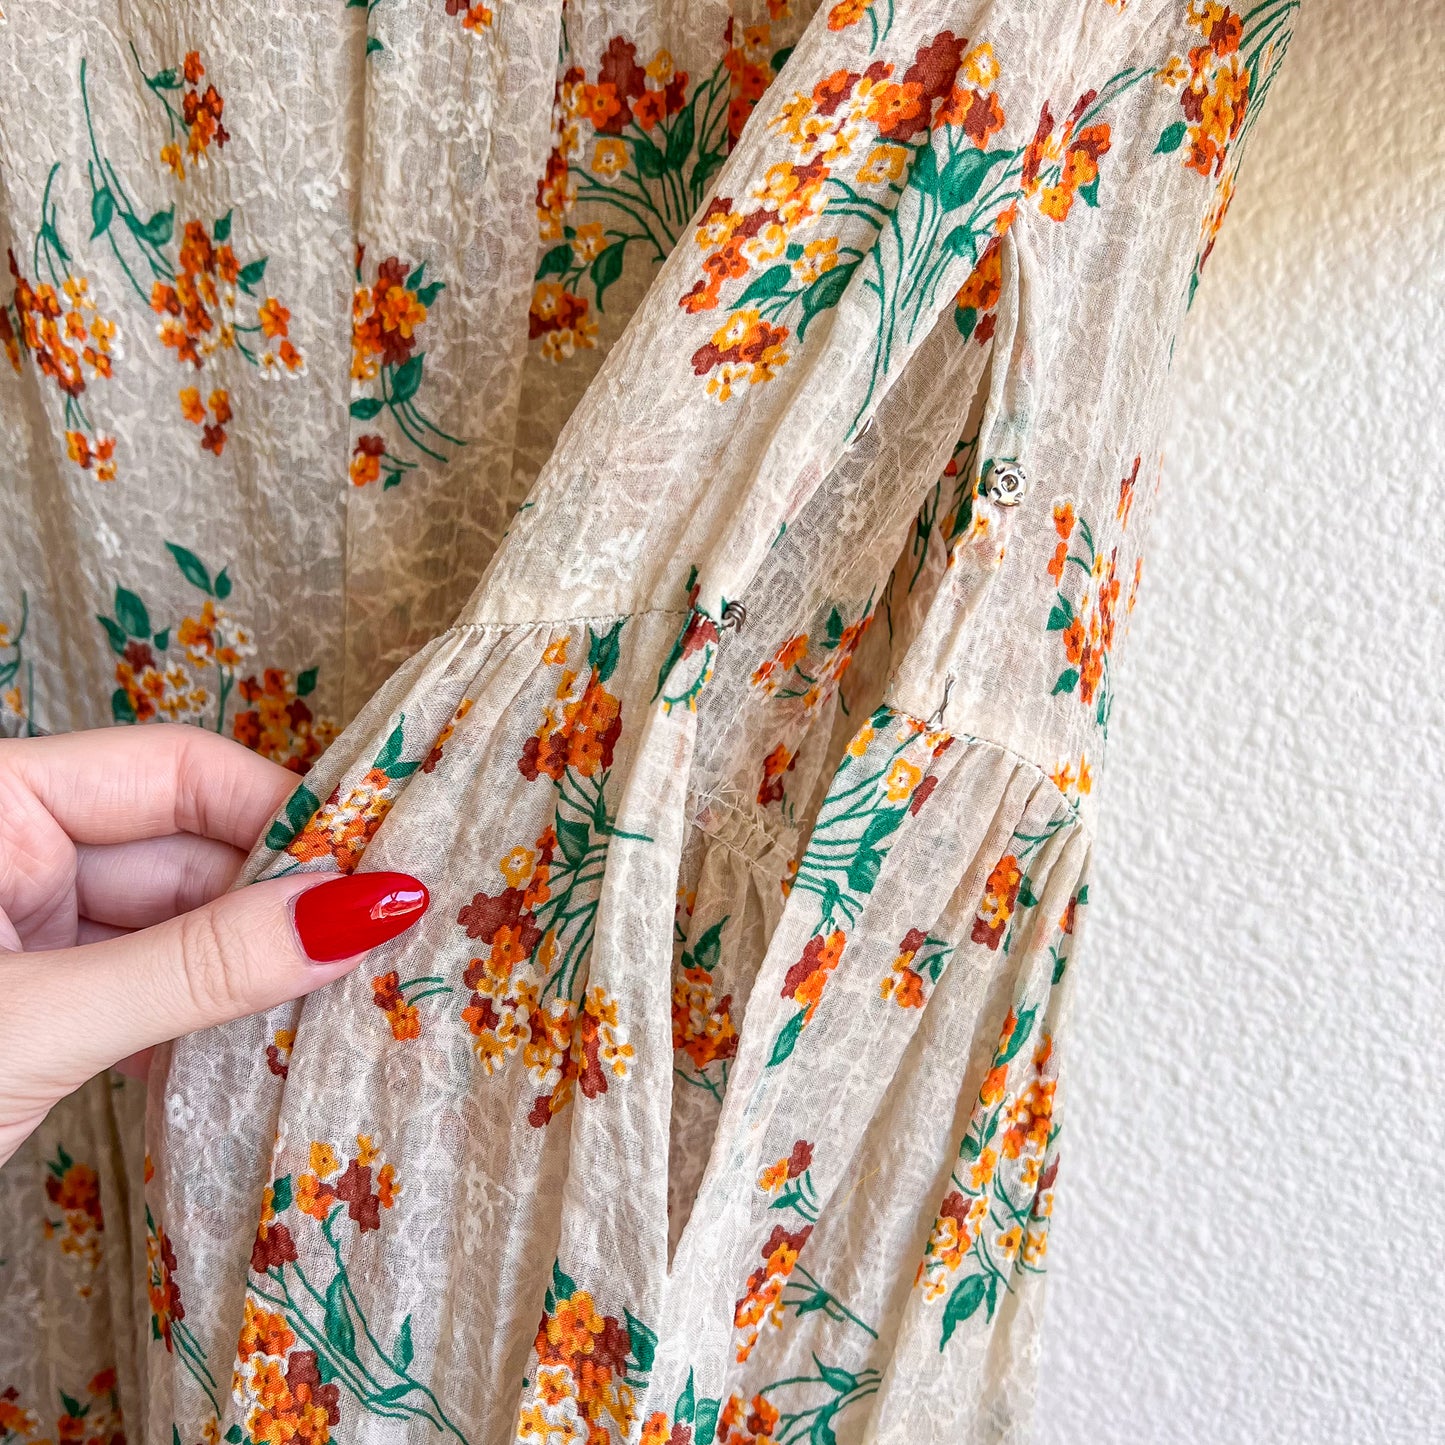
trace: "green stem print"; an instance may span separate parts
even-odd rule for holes
[[[781,738],[763,759],[756,801],[761,808],[776,807],[786,823],[793,826],[797,821],[793,800],[788,793],[788,778],[796,765],[798,747],[822,709],[837,694],[843,716],[850,714],[840,686],[874,617],[874,597],[870,595],[853,621],[844,623],[844,615],[837,604],[829,606],[819,637],[805,631],[787,639],[753,671],[749,682],[781,706],[774,713]]]
[[[420,348],[420,333],[446,287],[444,282],[426,279],[426,262],[412,267],[394,255],[381,260],[370,283],[363,278],[364,247],[356,248],[352,376],[355,395],[349,409],[352,420],[365,424],[378,424],[383,416],[400,440],[390,440],[379,432],[363,432],[354,443],[349,475],[352,485],[363,486],[381,477],[383,491],[400,484],[405,474],[420,465],[417,454],[438,463],[448,462],[467,441],[442,429],[420,409],[416,399],[424,383],[426,352]]]
[[[41,200],[41,217],[30,256],[31,281],[24,273],[13,251],[7,253],[13,288],[11,300],[0,307],[0,344],[18,373],[27,354],[42,374],[51,378],[63,399],[63,421],[68,459],[103,483],[116,479],[115,438],[99,434],[82,400],[90,381],[112,377],[114,362],[122,357],[119,327],[99,312],[87,278],[74,270],[72,256],[61,238],[58,207],[53,194],[61,166],[57,161],[49,170]]]
[[[264,1445],[289,1418],[293,1428],[323,1411],[332,1430],[340,1423],[343,1392],[369,1415],[396,1421],[420,1420],[463,1443],[467,1441],[429,1385],[413,1373],[414,1349],[410,1315],[382,1342],[352,1280],[344,1234],[353,1225],[358,1236],[382,1228],[382,1211],[394,1208],[401,1190],[392,1165],[383,1162],[369,1136],[357,1135],[354,1155],[323,1141],[311,1142],[307,1170],[278,1177],[265,1191],[260,1223],[252,1250],[244,1321],[237,1351],[234,1393],[244,1412],[244,1423],[226,1437],[235,1445],[247,1439]]]
[[[856,924],[880,874],[893,837],[908,816],[919,812],[937,784],[930,765],[952,742],[951,734],[929,731],[925,724],[881,706],[852,740],[820,808],[809,842],[791,883],[791,890],[812,893],[819,902],[812,936],[784,978],[781,995],[798,1006],[776,1035],[767,1065],[773,1068],[789,1058],[818,1007],[828,978],[842,956],[849,929]]]
[[[1181,155],[1183,167],[1217,183],[1214,203],[1204,221],[1189,282],[1188,301],[1192,303],[1204,268],[1232,201],[1245,144],[1284,59],[1300,0],[1262,0],[1241,13],[1225,6],[1189,8],[1188,24],[1199,33],[1202,43],[1191,48],[1185,58],[1174,54],[1157,73],[1161,83],[1177,91],[1181,117],[1164,127],[1155,146],[1156,155]]]
[[[750,1273],[745,1291],[735,1305],[734,1324],[738,1331],[737,1360],[744,1361],[750,1356],[767,1324],[781,1326],[789,1310],[798,1318],[820,1312],[830,1319],[853,1326],[875,1341],[878,1333],[800,1264],[800,1256],[819,1218],[820,1203],[811,1173],[815,1147],[807,1140],[796,1140],[789,1154],[764,1169],[756,1182],[761,1191],[773,1196],[769,1208],[796,1215],[803,1223],[792,1229],[781,1223],[775,1225],[760,1250],[761,1263]]]
[[[789,359],[789,338],[801,344],[811,324],[857,286],[873,308],[876,339],[867,382],[852,426],[859,425],[900,354],[931,325],[939,297],[975,270],[1025,199],[1035,199],[1043,214],[1063,222],[1079,197],[1090,207],[1099,205],[1099,160],[1110,147],[1110,126],[1102,117],[1121,96],[1153,72],[1133,66],[1079,97],[1060,129],[1046,103],[1032,141],[1015,148],[989,148],[1006,120],[996,91],[1000,68],[987,42],[965,51],[965,42],[946,30],[922,47],[899,77],[892,62],[875,61],[863,72],[841,71],[790,97],[769,123],[793,148],[796,158],[771,168],[766,186],[746,201],[715,196],[696,229],[703,274],[678,303],[694,314],[726,305],[730,318],[691,359],[714,399],[725,403],[741,386],[768,382]],[[859,130],[872,134],[864,161],[845,176],[842,165]],[[730,302],[722,293],[744,282]]]
[[[696,606],[699,593],[698,568],[695,564],[690,568],[685,588],[688,610],[666,658],[660,668],[652,702],[660,702],[664,713],[669,713],[677,706],[696,712],[698,700],[712,675],[720,633],[718,621]],[[721,611],[725,620],[730,616],[735,605],[725,602]]]
[[[1072,504],[1066,500],[1056,503],[1052,513],[1060,540],[1048,569],[1058,586],[1046,623],[1047,631],[1061,633],[1067,663],[1051,687],[1054,695],[1075,695],[1091,714],[1106,740],[1114,696],[1111,660],[1115,642],[1121,584],[1118,574],[1118,546],[1111,548],[1107,556],[1096,547],[1094,531],[1084,517],[1075,514]],[[1132,607],[1132,594],[1125,607]]]
[[[147,606],[138,594],[118,584],[115,590],[114,616],[97,615],[117,660],[115,677],[118,685],[111,698],[112,715],[118,724],[154,719],[195,722],[221,733],[238,667],[256,651],[249,632],[217,604],[229,597],[233,586],[225,568],[214,576],[195,554],[175,543],[165,544],[186,579],[205,596],[198,616],[186,616],[180,623],[155,629]]]
[[[1057,937],[1048,950],[1051,969],[1044,1002],[1029,1004],[1020,994],[1004,1021],[990,1065],[984,1078],[921,1265],[918,1282],[927,1301],[945,1300],[940,1326],[940,1351],[962,1324],[981,1312],[991,1321],[1002,1296],[1014,1290],[1016,1276],[1043,1273],[1054,1185],[1059,1163],[1057,1144],[1061,1128],[1054,1114],[1058,1067],[1044,1015],[1068,965],[1066,950],[1075,931],[1078,907],[1087,903],[1087,884],[1080,884],[1057,922]],[[1035,908],[1039,903],[1022,871],[1027,862],[1070,818],[1064,815],[1036,834],[1014,833],[1013,848],[991,873],[973,928],[972,941],[994,948],[1010,927],[1015,905]]]
[[[883,1377],[880,1371],[872,1368],[855,1371],[826,1363],[816,1354],[812,1355],[814,1373],[789,1375],[770,1382],[746,1402],[740,1394],[731,1396],[722,1413],[724,1445],[809,1445],[836,1445],[836,1419],[849,1408],[877,1393]]]
[[[1042,1273],[1053,1187],[1058,1167],[1056,1144],[1059,1130],[1053,1119],[1056,1082],[1050,1035],[1043,1033],[1031,1060],[1023,1052],[1041,1022],[1038,1007],[1019,1007],[1008,1015],[950,1178],[952,1187],[944,1199],[924,1255],[919,1281],[926,1300],[946,1299],[940,1323],[940,1351],[958,1328],[981,1310],[991,1321],[1002,1295],[1013,1291],[1016,1274]],[[1024,1068],[1009,1067],[1023,1054]]]
[[[727,152],[728,75],[721,65],[685,100],[688,75],[674,72],[664,52],[647,70],[637,63],[636,46],[619,35],[606,48],[593,80],[577,67],[568,68],[559,84],[553,149],[538,194],[543,237],[555,241],[539,259],[529,332],[549,359],[561,362],[579,347],[594,347],[597,325],[589,310],[604,311],[606,292],[622,274],[629,246],[635,248],[654,266],[664,260]],[[569,218],[578,203],[606,217],[577,225]],[[583,129],[592,137],[589,152]]]
[[[371,14],[379,0],[345,0],[345,8],[364,10],[368,26],[370,21]],[[377,52],[385,49],[384,43],[376,36],[368,32],[366,39],[365,52],[368,57]]]
[[[206,1353],[184,1321],[184,1308],[176,1274],[178,1266],[172,1241],[155,1220],[148,1205],[145,1210],[147,1283],[150,1306],[151,1337],[175,1356],[206,1397],[217,1416],[220,1412],[217,1380],[208,1365]]]
[[[610,1079],[626,1078],[633,1054],[614,999],[603,986],[588,986],[587,974],[608,851],[613,839],[651,840],[618,829],[606,803],[606,788],[622,724],[620,701],[606,687],[619,662],[624,619],[605,632],[587,629],[585,674],[566,665],[571,638],[559,638],[544,649],[542,661],[562,669],[556,700],[524,746],[517,767],[528,781],[550,780],[554,795],[553,817],[531,846],[514,846],[497,864],[504,886],[496,895],[479,892],[459,911],[457,922],[486,952],[470,958],[462,979],[470,997],[461,1013],[485,1072],[494,1074],[525,1048],[527,1067],[540,1088],[527,1121],[544,1128],[566,1108],[577,1089],[589,1100],[607,1092]]]
[[[649,1388],[658,1345],[656,1332],[624,1307],[619,1315],[605,1314],[593,1294],[583,1289],[555,1261],[534,1343],[533,1363],[521,1403],[516,1432],[517,1439],[538,1441],[554,1439],[558,1417],[569,1420],[577,1440],[585,1439],[592,1445],[618,1445],[639,1439],[636,1402]],[[648,1445],[713,1445],[720,1412],[720,1400],[698,1396],[692,1371],[671,1412],[656,1411],[642,1419],[640,1437]]]
[[[128,287],[160,318],[156,334],[178,363],[197,372],[235,355],[264,376],[304,375],[305,358],[290,338],[290,310],[261,288],[269,258],[261,255],[243,263],[232,248],[233,208],[207,221],[189,219],[177,229],[176,204],[151,208],[129,187],[101,141],[86,58],[81,58],[79,82],[87,138],[86,179],[90,196],[91,244],[104,240]],[[130,54],[143,84],[165,114],[168,138],[158,153],[177,187],[186,180],[188,164],[193,168],[214,164],[231,137],[222,119],[225,103],[196,51],[187,52],[182,64],[148,73],[132,45]],[[229,388],[213,385],[205,399],[198,385],[179,388],[181,417],[201,429],[200,449],[220,458],[234,413]]]
[[[538,188],[538,211],[544,248],[537,270],[528,332],[546,358],[557,363],[596,345],[597,313],[604,313],[607,291],[618,281],[632,255],[651,268],[661,264],[677,243],[721,167],[750,110],[788,54],[771,50],[770,25],[750,27],[740,35],[729,21],[729,47],[722,62],[695,84],[664,49],[643,65],[633,42],[620,35],[609,40],[593,71],[567,64],[566,42],[554,114],[553,148]]]

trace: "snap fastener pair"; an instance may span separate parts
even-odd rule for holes
[[[1026,494],[1028,483],[1024,470],[1016,462],[996,462],[992,467],[985,488],[985,496],[999,506],[1016,506]]]

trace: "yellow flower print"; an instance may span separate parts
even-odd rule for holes
[[[518,844],[501,860],[500,869],[504,878],[508,885],[515,888],[522,886],[531,878],[537,855],[530,849]]]
[[[923,776],[921,769],[907,759],[900,757],[895,759],[888,773],[886,783],[887,796],[890,801],[901,802],[908,799]]]
[[[340,1161],[335,1151],[329,1143],[321,1142],[313,1142],[310,1147],[309,1162],[311,1170],[320,1178],[325,1179],[340,1168]]]
[[[980,90],[987,90],[993,86],[999,77],[999,67],[991,45],[987,42],[983,42],[967,53],[962,62],[962,75],[967,84]]]
[[[803,255],[793,262],[794,277],[802,284],[810,284],[838,265],[838,242],[836,236],[809,241],[803,248]]]
[[[591,169],[599,175],[608,179],[614,178],[626,168],[629,159],[626,145],[622,140],[611,137],[601,137],[596,141],[591,162]]]
[[[864,164],[859,170],[857,179],[862,184],[871,185],[884,184],[901,180],[904,175],[909,152],[904,147],[892,144],[878,144],[871,150]]]
[[[574,258],[580,264],[585,264],[593,260],[604,249],[606,242],[604,227],[600,222],[589,222],[577,227],[571,241]]]

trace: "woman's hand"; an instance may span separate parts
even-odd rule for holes
[[[234,743],[192,726],[150,726],[92,731],[50,738],[0,742],[0,1164],[10,1157],[55,1103],[97,1072],[169,1038],[257,1012],[306,993],[353,970],[368,950],[417,922],[428,904],[426,888],[407,874],[374,873],[318,880],[316,873],[292,875],[228,892],[253,842],[298,782],[295,775]]]

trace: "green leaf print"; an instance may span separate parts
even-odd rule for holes
[[[266,846],[277,851],[286,848],[294,839],[320,807],[320,800],[303,784],[294,791],[286,803],[283,818],[274,821],[265,837]]]
[[[344,1274],[338,1273],[333,1278],[326,1291],[325,1299],[326,1311],[324,1325],[326,1338],[345,1358],[354,1359],[356,1354],[355,1330],[346,1303],[346,1280]]]
[[[148,640],[152,632],[148,611],[138,595],[121,586],[117,586],[115,596],[116,618],[128,636]]]
[[[781,1028],[775,1041],[767,1066],[772,1068],[789,1058],[795,1047],[806,1022],[806,1012],[800,1009]]]
[[[167,542],[166,546],[174,558],[182,573],[191,583],[209,595],[214,591],[208,570],[198,557],[188,549],[175,543]]]
[[[952,1292],[943,1313],[940,1352],[947,1344],[957,1326],[972,1317],[984,1303],[989,1291],[985,1277],[979,1273],[963,1279]]]

